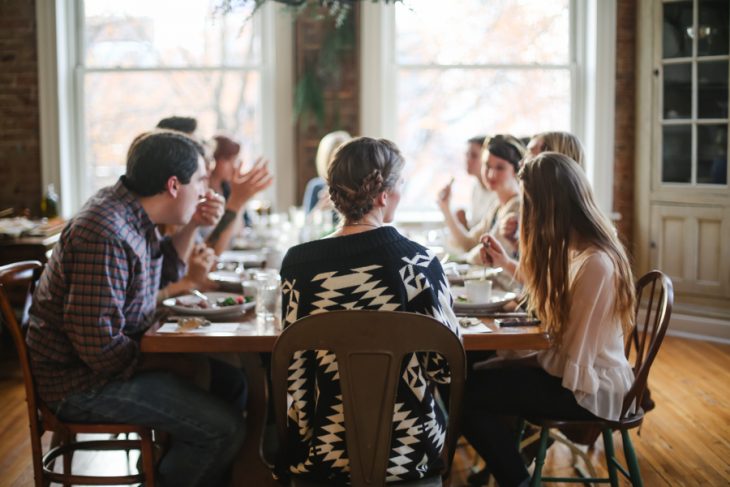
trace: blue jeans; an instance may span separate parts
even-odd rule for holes
[[[170,448],[161,460],[158,468],[159,484],[165,486],[204,486],[227,485],[230,465],[242,446],[245,434],[245,424],[240,410],[169,372],[161,371],[149,371],[140,373],[125,381],[112,381],[98,389],[69,395],[57,406],[57,415],[63,420],[79,422],[112,422],[144,425],[170,434]]]

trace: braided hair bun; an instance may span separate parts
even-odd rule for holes
[[[394,187],[398,181],[404,164],[404,160],[397,147],[393,142],[383,139],[376,139],[365,137],[359,137],[341,146],[337,151],[328,169],[327,180],[329,187],[329,193],[335,207],[342,215],[346,221],[359,221],[373,209],[374,200],[377,195]]]

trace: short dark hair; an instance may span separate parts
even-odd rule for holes
[[[157,123],[157,128],[173,130],[185,133],[189,135],[193,134],[197,128],[197,121],[195,118],[189,117],[172,116],[170,117],[164,118]]]
[[[389,140],[358,137],[340,146],[337,150],[328,168],[327,180],[329,187],[329,193],[335,207],[344,217],[346,221],[353,222],[359,220],[373,209],[373,198],[383,191],[391,190],[398,182],[405,162],[397,146]]]
[[[170,177],[175,176],[183,184],[188,184],[194,174],[198,169],[198,158],[204,156],[204,149],[199,143],[182,133],[169,130],[156,130],[136,137],[128,152],[125,183],[129,189],[140,196],[151,196],[164,191],[166,183]]]
[[[487,136],[483,135],[479,135],[469,138],[467,142],[470,144],[476,144],[480,146],[483,146],[485,140],[486,140]]]

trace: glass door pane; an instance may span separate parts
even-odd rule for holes
[[[728,159],[727,155],[728,133],[728,125],[724,124],[722,125],[699,125],[697,129],[698,144],[697,151],[697,183],[704,184],[727,184],[727,167]]]
[[[698,62],[698,118],[727,118],[728,114],[728,61],[720,61],[716,62]]]
[[[663,58],[691,57],[692,53],[692,40],[691,36],[693,21],[693,9],[692,0],[686,1],[663,4]]]
[[[727,55],[729,47],[728,29],[730,28],[730,1],[726,0],[703,0],[699,2],[698,41],[698,56],[715,55]]]
[[[662,182],[679,183],[691,183],[692,162],[692,135],[691,125],[672,125],[663,127],[663,136],[662,151],[663,155],[662,178]]]
[[[664,70],[664,119],[687,119],[691,118],[692,85],[691,64],[688,63],[665,65]]]

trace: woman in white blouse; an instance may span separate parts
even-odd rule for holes
[[[501,487],[528,485],[529,475],[516,447],[515,432],[500,419],[501,415],[536,415],[567,419],[618,418],[624,397],[633,380],[632,370],[624,355],[624,337],[633,325],[634,295],[633,279],[627,256],[608,219],[597,206],[585,174],[575,161],[562,154],[547,151],[526,162],[519,175],[523,189],[519,246],[521,258],[516,271],[529,296],[529,307],[552,337],[552,348],[519,360],[495,362],[496,367],[474,371],[468,379],[463,432],[485,461]],[[483,253],[494,261],[508,261],[505,251],[495,240],[488,238],[489,245]]]

